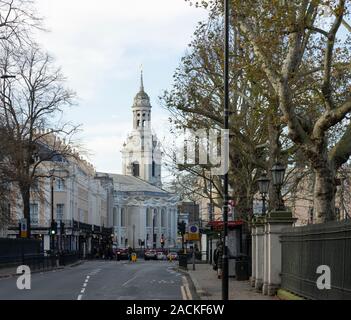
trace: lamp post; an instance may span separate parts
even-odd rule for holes
[[[278,199],[278,206],[277,210],[280,211],[284,211],[285,209],[284,203],[281,194],[281,188],[283,184],[284,180],[285,172],[285,166],[279,162],[277,162],[273,167],[271,170],[272,174],[272,180],[273,184],[276,188]]]
[[[53,175],[51,177],[51,227],[50,231],[51,245],[51,249],[53,254],[54,248],[54,243],[55,245],[54,239],[56,231],[55,229],[54,210],[54,183],[55,179]]]
[[[224,182],[223,217],[223,223],[224,227],[223,236],[223,246],[222,287],[222,300],[227,301],[229,294],[229,285],[228,262],[228,249],[227,245],[228,227],[228,214],[229,192],[229,180],[228,171],[224,175]],[[224,128],[226,131],[229,130],[229,36],[230,38],[229,29],[229,0],[224,0],[224,30],[225,28],[224,45]],[[224,154],[225,160],[226,162],[229,157],[229,154]]]
[[[270,180],[267,178],[266,174],[263,174],[258,180],[258,184],[259,190],[261,194],[262,198],[262,215],[265,216],[266,214],[266,197],[268,192]]]

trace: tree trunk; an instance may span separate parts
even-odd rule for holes
[[[335,196],[336,190],[335,177],[335,173],[329,164],[325,166],[314,169],[315,176],[314,199],[314,215],[316,223],[322,223],[335,220]]]
[[[31,224],[30,211],[30,188],[28,187],[22,187],[21,190],[22,199],[23,203],[23,209],[24,217],[27,221],[27,238],[30,238],[31,236],[31,227],[30,222]]]

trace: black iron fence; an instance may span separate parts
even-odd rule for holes
[[[351,299],[351,221],[342,221],[287,229],[281,237],[282,247],[282,288],[309,299]],[[317,273],[317,268],[321,266],[326,266],[330,268],[331,282],[331,289],[326,289],[322,290],[318,288],[317,283],[318,278],[327,274],[323,271],[322,273]]]
[[[37,255],[41,253],[41,241],[32,239],[16,239],[4,238],[0,238],[0,263],[2,258],[7,257],[11,259],[17,257],[21,257],[24,255]]]

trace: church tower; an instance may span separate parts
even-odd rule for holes
[[[135,97],[132,108],[133,116],[133,129],[122,149],[122,158],[123,174],[137,177],[142,179],[149,183],[158,187],[162,187],[161,176],[161,163],[162,159],[160,145],[156,136],[157,135],[152,134],[151,125],[151,111],[152,107],[150,103],[150,98],[144,90],[143,72],[141,72],[140,87],[139,91]]]

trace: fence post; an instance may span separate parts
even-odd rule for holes
[[[255,222],[255,237],[256,241],[255,248],[255,259],[254,257],[255,265],[252,267],[255,268],[255,287],[256,291],[261,292],[263,284],[263,277],[264,249],[264,218],[262,217],[256,217]]]
[[[251,227],[252,245],[251,250],[252,254],[250,255],[252,256],[251,263],[251,267],[252,273],[250,279],[250,285],[253,287],[255,287],[256,275],[256,243],[257,239],[256,232],[256,226],[255,221],[256,223],[256,217],[252,218]]]
[[[266,236],[266,248],[265,253],[266,257],[267,283],[265,282],[264,293],[270,295],[275,295],[277,290],[281,286],[282,257],[282,248],[280,238],[284,229],[290,227],[295,223],[297,219],[292,217],[292,213],[288,211],[274,211],[269,213],[269,215],[266,220],[267,221]]]

